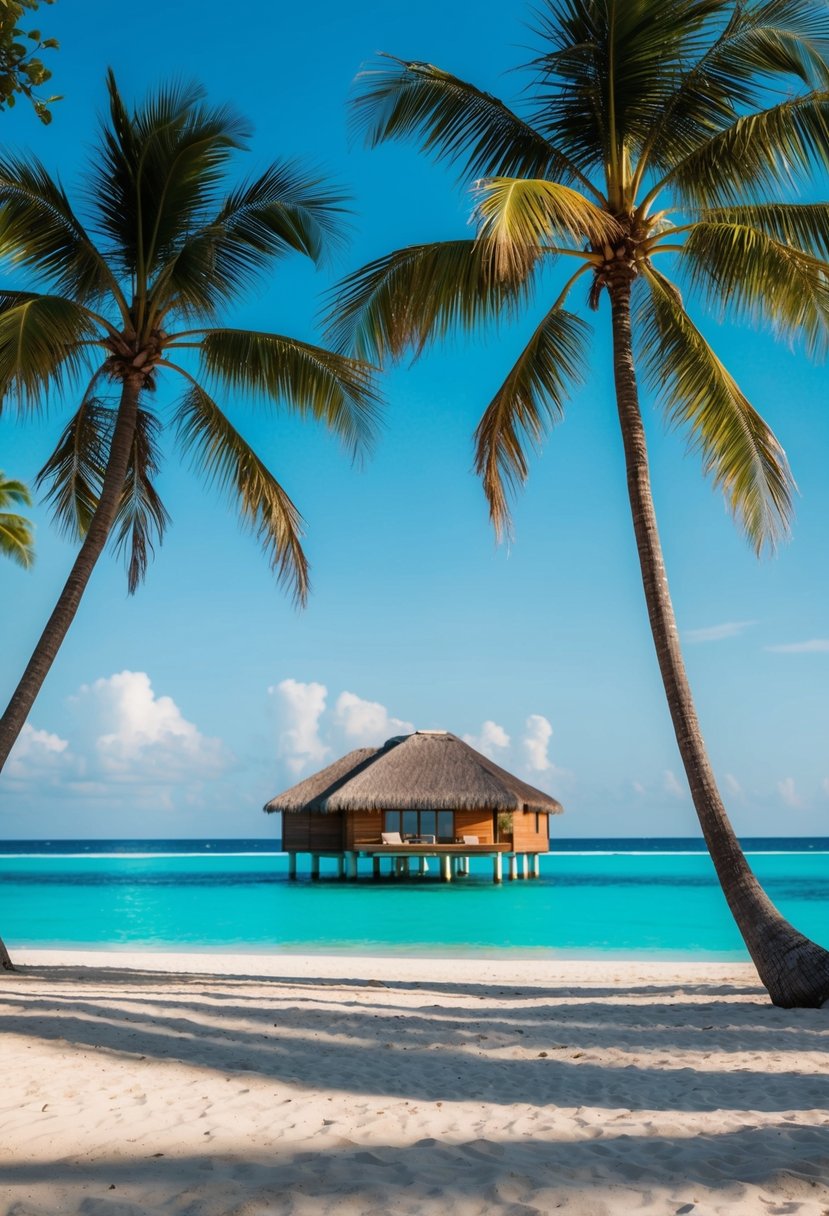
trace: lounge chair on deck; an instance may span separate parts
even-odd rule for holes
[[[381,840],[383,845],[402,845],[403,841],[400,832],[381,832]]]
[[[462,835],[462,843],[465,845],[477,845],[480,843],[478,835]]]

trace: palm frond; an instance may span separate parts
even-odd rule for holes
[[[0,508],[4,509],[12,505],[32,506],[32,497],[27,485],[19,480],[6,478],[5,474],[0,469]]]
[[[20,302],[5,299],[12,306],[0,309],[0,404],[8,397],[15,397],[21,409],[44,409],[50,390],[62,388],[66,380],[74,378],[88,362],[86,343],[97,337],[99,331],[96,323],[82,306],[69,299],[57,296],[26,295]]]
[[[494,276],[491,255],[482,242],[466,240],[411,246],[377,259],[345,278],[329,293],[325,320],[326,336],[335,348],[379,364],[388,356],[398,359],[411,349],[417,357],[431,341],[442,339],[455,330],[470,330],[512,312],[529,298],[533,284],[528,276],[523,282],[509,282]]]
[[[324,423],[354,455],[370,446],[378,420],[379,397],[373,382],[374,369],[365,362],[281,335],[234,329],[214,329],[205,332],[200,351],[204,371],[211,379],[232,390],[246,392],[281,405],[301,416],[310,416]]]
[[[132,113],[127,112],[111,70],[107,77],[110,107],[108,122],[102,127],[99,153],[93,162],[89,194],[101,229],[110,243],[112,257],[125,273],[137,272],[141,290],[157,267],[172,258],[185,233],[204,224],[218,203],[218,190],[226,164],[234,151],[244,146],[249,128],[227,107],[207,107],[200,86],[177,83],[157,90]]]
[[[119,292],[110,268],[75,214],[64,191],[34,155],[18,156],[4,151],[0,156],[0,256],[25,269],[38,281],[49,283],[56,293],[73,297],[79,303],[94,304],[109,291]]]
[[[829,90],[822,90],[783,102],[762,111],[742,115],[724,130],[714,135],[678,162],[665,176],[661,185],[670,185],[690,206],[713,207],[754,201],[758,191],[765,189],[779,190],[829,167]]]
[[[93,394],[94,380],[77,410],[65,427],[53,452],[37,476],[37,487],[46,489],[46,501],[51,507],[54,519],[59,529],[72,540],[82,539],[86,534],[99,501],[116,414],[107,401]]]
[[[829,203],[798,203],[758,202],[728,207],[703,209],[698,212],[699,220],[706,224],[721,225],[736,225],[758,230],[777,241],[818,258],[829,259]]]
[[[579,192],[561,183],[536,179],[496,178],[479,184],[476,212],[479,223],[479,240],[491,248],[495,273],[500,278],[520,280],[551,246],[568,240],[578,245],[610,245],[621,233],[618,223],[609,212],[597,206]]]
[[[255,532],[280,582],[286,583],[292,588],[296,601],[304,605],[309,592],[308,565],[301,543],[301,516],[289,496],[203,388],[194,382],[177,409],[175,421],[179,440],[197,470],[237,500],[242,520]]]
[[[677,289],[657,271],[646,267],[645,275],[650,291],[641,293],[638,319],[641,355],[649,380],[657,390],[670,423],[687,431],[689,447],[701,454],[704,471],[724,494],[726,503],[757,552],[773,545],[789,531],[794,485],[784,451],[769,427],[751,404],[685,312]]]
[[[35,558],[33,528],[31,523],[23,517],[13,513],[0,512],[0,555],[9,558],[25,569],[32,568]]]
[[[565,181],[582,178],[576,166],[561,152],[498,99],[467,82],[428,63],[399,60],[386,55],[384,64],[362,71],[358,77],[359,90],[352,104],[353,122],[371,148],[393,138],[412,138],[418,141],[422,150],[437,160],[460,165],[463,178],[498,176],[552,176]]]
[[[681,264],[688,272],[692,284],[702,288],[710,300],[718,302],[732,317],[741,315],[753,321],[765,321],[777,332],[793,341],[802,337],[810,354],[821,354],[829,345],[829,263],[775,239],[759,229],[741,223],[700,221],[690,230],[681,254]]]
[[[811,0],[766,0],[760,3],[729,4],[726,23],[701,56],[685,71],[654,122],[643,149],[643,161],[650,160],[665,170],[709,139],[716,132],[732,124],[741,111],[762,105],[763,93],[782,75],[804,82],[809,88],[826,88],[829,84],[826,56],[829,49],[829,25],[824,11]]]
[[[509,529],[510,516],[509,499],[527,479],[529,469],[526,447],[538,450],[550,427],[562,417],[568,393],[583,378],[586,368],[586,343],[589,327],[581,318],[560,308],[554,308],[545,316],[482,417],[475,434],[476,470],[481,477],[496,534],[501,538]]]
[[[139,409],[136,420],[136,426],[124,488],[115,521],[113,535],[116,550],[124,555],[127,568],[129,594],[133,594],[145,576],[148,564],[155,551],[156,544],[160,545],[170,518],[152,482],[160,469],[159,437],[161,426],[157,417],[146,409]]]
[[[242,184],[229,195],[209,222],[186,238],[182,245],[161,269],[152,290],[162,307],[171,302],[181,314],[208,318],[271,265],[276,258],[293,251],[307,256],[319,265],[342,241],[342,218],[347,197],[326,183],[321,176],[303,171],[297,163],[276,162],[254,180]]]
[[[536,31],[543,48],[530,66],[537,76],[531,120],[543,135],[548,135],[584,170],[602,169],[610,182],[622,180],[621,159],[641,147],[671,96],[683,66],[699,57],[711,36],[711,27],[727,4],[723,0],[543,0],[536,22]]]

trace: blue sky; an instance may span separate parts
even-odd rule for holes
[[[240,401],[228,404],[235,423],[258,448],[303,511],[314,577],[310,606],[298,613],[275,585],[253,539],[241,531],[226,503],[192,476],[169,441],[159,488],[175,521],[138,595],[127,598],[124,571],[112,555],[102,562],[0,786],[0,837],[265,835],[274,829],[259,808],[270,795],[340,752],[413,726],[442,727],[478,740],[501,762],[559,796],[568,810],[555,829],[563,835],[682,835],[696,832],[655,664],[635,557],[609,376],[606,304],[595,319],[591,378],[548,443],[515,510],[515,542],[497,548],[471,467],[473,426],[530,331],[543,300],[520,325],[452,343],[384,376],[385,423],[373,457],[359,470],[323,431]],[[0,117],[6,146],[32,147],[72,188],[93,139],[108,64],[130,98],[177,73],[204,82],[213,101],[231,100],[256,126],[240,175],[286,155],[324,166],[354,197],[351,243],[336,265],[318,273],[298,260],[284,263],[233,311],[230,321],[317,340],[320,297],[339,275],[399,245],[465,234],[470,201],[452,176],[401,144],[368,152],[347,138],[346,102],[354,75],[376,50],[432,61],[513,101],[520,81],[510,73],[529,41],[523,5],[481,4],[428,0],[417,7],[325,0],[288,9],[258,0],[245,6],[245,25],[229,23],[227,6],[189,0],[170,2],[152,38],[133,24],[129,10],[101,0],[59,0],[40,20],[63,44],[53,63],[56,89],[66,95],[47,130],[21,108]],[[655,493],[675,604],[705,735],[738,831],[748,834],[825,834],[829,820],[829,562],[829,427],[825,371],[769,338],[708,317],[702,326],[747,393],[772,423],[787,451],[800,488],[793,540],[772,559],[756,561],[679,435],[669,433],[645,399]],[[72,551],[37,508],[37,568],[0,567],[0,690],[10,693],[72,561]],[[55,402],[40,421],[0,420],[0,468],[30,481],[50,451],[66,416]]]

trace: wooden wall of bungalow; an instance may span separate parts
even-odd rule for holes
[[[380,844],[382,831],[387,830],[384,811],[367,810],[342,813],[283,812],[282,825],[282,848],[289,852],[339,852],[345,850],[358,850]],[[549,850],[549,815],[543,811],[512,812],[512,832],[503,823],[499,826],[499,813],[486,810],[459,810],[454,812],[454,836],[477,835],[480,844],[507,844],[518,853],[545,852]]]

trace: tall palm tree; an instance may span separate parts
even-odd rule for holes
[[[29,489],[23,482],[9,479],[0,470],[0,554],[13,560],[25,568],[30,568],[34,562],[34,541],[32,524],[27,518],[7,508],[17,505],[32,506],[32,499]]]
[[[302,603],[308,593],[308,567],[301,543],[301,519],[293,501],[214,400],[215,390],[244,394],[322,421],[356,454],[371,437],[378,401],[366,363],[280,334],[226,327],[219,318],[246,286],[284,255],[296,252],[318,262],[337,239],[345,200],[320,179],[289,162],[276,162],[245,182],[228,186],[228,161],[246,144],[246,125],[227,108],[207,106],[198,87],[177,85],[159,90],[130,113],[110,72],[107,78],[109,110],[84,187],[90,226],[85,227],[58,181],[32,156],[0,155],[0,254],[47,286],[46,292],[0,292],[0,402],[15,401],[23,414],[76,391],[80,402],[40,475],[60,526],[83,541],[63,590],[0,723],[1,770],[69,628],[90,576],[110,537],[126,556],[129,590],[133,593],[169,520],[155,486],[162,430],[168,423],[197,471],[236,499],[242,519],[256,533],[275,572]],[[153,402],[162,373],[183,382],[184,393],[171,417],[164,418]]]
[[[392,138],[413,138],[427,155],[459,166],[463,177],[477,181],[476,238],[413,246],[384,256],[346,279],[336,295],[328,332],[340,349],[374,360],[422,349],[457,326],[471,328],[515,311],[549,282],[543,271],[560,259],[572,270],[482,417],[476,432],[476,458],[496,530],[509,527],[509,496],[528,476],[528,453],[562,416],[570,387],[585,373],[588,325],[568,304],[609,302],[616,395],[635,536],[654,643],[680,752],[701,826],[729,904],[772,1001],[785,1006],[821,1004],[829,995],[829,955],[782,919],[754,877],[734,835],[707,756],[681,653],[652,499],[634,353],[671,424],[681,427],[755,549],[771,545],[788,529],[793,485],[782,447],[693,322],[669,269],[691,295],[788,337],[801,336],[810,352],[824,351],[829,337],[829,204],[790,202],[793,184],[829,164],[829,8],[819,0],[545,0],[538,19],[541,50],[531,63],[528,109],[519,115],[493,96],[430,64],[388,59],[361,76],[355,115],[371,146]]]

